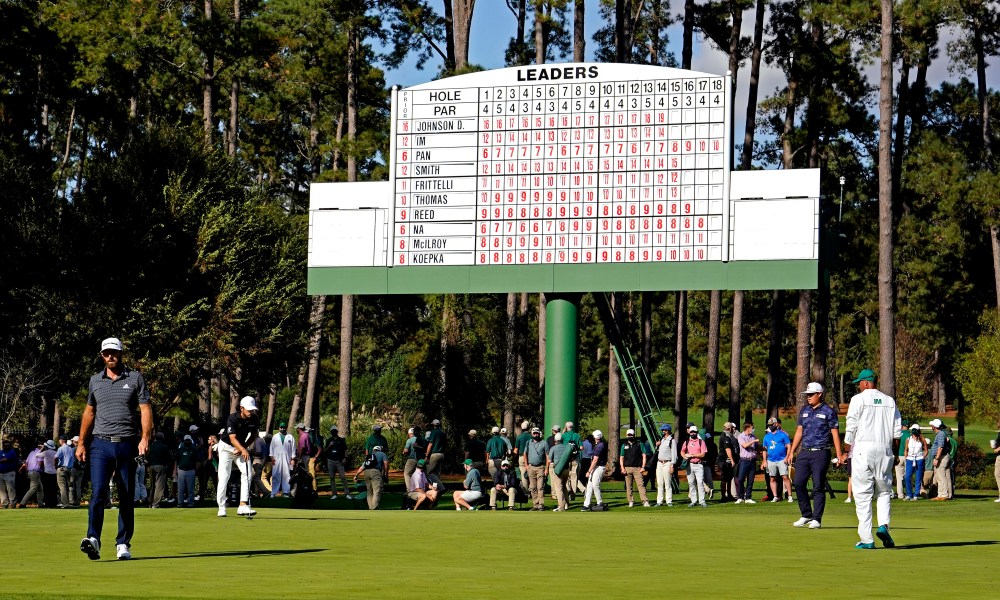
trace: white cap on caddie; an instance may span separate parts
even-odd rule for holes
[[[241,407],[249,411],[256,411],[257,407],[256,402],[254,398],[250,396],[244,396],[240,401],[240,407]]]

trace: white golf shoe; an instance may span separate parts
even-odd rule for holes
[[[807,525],[810,521],[811,520],[804,517],[802,517],[792,523],[793,527],[803,527]]]
[[[118,560],[131,560],[130,546],[126,544],[116,544],[116,555]]]

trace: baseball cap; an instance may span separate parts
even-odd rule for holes
[[[193,425],[193,423],[189,428],[189,432],[197,432],[199,429],[197,425]]]
[[[852,383],[858,383],[864,380],[874,382],[876,377],[874,372],[870,369],[864,369],[859,373],[857,378],[852,381]]]
[[[372,427],[373,431],[380,431],[384,428],[380,425],[375,425]]]
[[[337,427],[337,426],[333,425],[335,426],[332,426],[328,429],[332,432],[337,431],[339,431]]]
[[[939,419],[935,418],[928,423],[932,426],[939,429],[943,427],[943,422]]]
[[[240,401],[240,406],[245,409],[251,411],[256,411],[257,407],[256,402],[254,398],[250,396],[244,396]]]
[[[596,430],[592,433],[596,440],[597,439],[601,439],[603,438],[603,434],[601,430]]]
[[[502,427],[501,429],[500,427],[500,434],[507,434],[508,432],[507,428],[506,427]]]
[[[474,429],[470,429],[468,433],[469,436],[473,436],[477,435],[477,431]]]
[[[432,425],[440,425],[441,423],[442,422],[438,419],[434,419],[433,421],[432,419]]]
[[[628,429],[626,433],[626,435],[633,435],[635,434],[635,430],[633,429]]]
[[[506,459],[501,462],[501,466],[510,466],[511,463],[507,460]]]
[[[551,431],[556,432],[558,432],[560,428],[558,424],[556,424],[551,427]]]
[[[61,441],[66,441],[68,438],[64,435],[60,435],[58,439]]]
[[[493,434],[497,434],[500,432],[499,427],[494,426],[494,427],[491,428],[491,433]]]
[[[418,468],[422,468],[426,465],[426,461],[423,459],[421,459],[417,461],[416,465]]]
[[[562,437],[561,433],[556,433],[554,437],[554,439],[557,443],[558,442],[562,441]]]
[[[539,433],[540,435],[541,431],[538,427],[534,427],[530,430],[532,434]]]
[[[920,429],[920,425],[917,423],[915,423],[910,426],[911,431],[912,430],[919,431]]]
[[[372,452],[375,452],[382,451],[382,447],[377,445],[373,447]]]
[[[301,423],[296,424],[295,428],[304,430],[305,428],[305,424],[300,422]]]
[[[287,427],[287,422],[283,421],[282,421],[280,422],[279,423],[279,428],[282,428]]]
[[[804,391],[800,392],[800,395],[809,395],[824,392],[824,388],[820,383],[816,382],[810,382]]]
[[[669,424],[662,424],[660,427],[660,431],[665,431],[672,432],[672,426]]]
[[[186,435],[183,437],[183,441],[192,441],[193,443],[193,439],[192,436],[188,435]]]
[[[472,459],[465,459],[463,462],[464,466],[465,465],[471,466],[473,463]]]
[[[77,436],[73,436],[71,439],[71,441],[76,442],[78,442],[80,439],[78,435]]]
[[[692,426],[688,428],[688,433],[691,434],[696,434],[698,433],[698,429],[696,426]]]
[[[521,423],[521,429],[523,430],[528,429],[530,424],[529,421],[526,420]]]
[[[121,342],[118,338],[112,337],[106,339],[102,341],[101,347],[101,351],[110,350],[114,350],[120,352],[122,351],[122,346]]]
[[[774,417],[772,417],[767,420],[767,424],[770,425],[774,424],[778,422],[778,419]]]

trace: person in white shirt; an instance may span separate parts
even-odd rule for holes
[[[904,452],[905,464],[904,480],[905,486],[905,500],[913,501],[918,500],[921,489],[926,454],[928,450],[928,445],[920,431],[920,424],[914,423],[910,428],[912,433],[907,439]]]
[[[893,441],[900,437],[901,417],[894,399],[876,389],[874,371],[865,368],[853,382],[859,385],[860,392],[851,398],[847,416],[847,424],[844,441],[847,448],[852,451],[852,482],[860,540],[855,547],[859,549],[875,549],[871,531],[872,512],[871,503],[873,495],[877,495],[877,512],[878,528],[876,534],[886,548],[894,547],[895,543],[889,532],[890,520],[890,503],[894,462]]]
[[[672,506],[673,492],[671,480],[678,457],[676,443],[672,435],[672,428],[670,424],[663,424],[660,428],[663,437],[656,442],[657,452],[656,476],[657,494],[656,506]]]

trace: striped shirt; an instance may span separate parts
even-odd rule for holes
[[[104,369],[90,378],[87,405],[95,408],[95,426],[93,432],[95,436],[124,437],[140,435],[140,427],[139,404],[150,404],[149,392],[141,373],[126,367],[117,379],[112,380]]]

